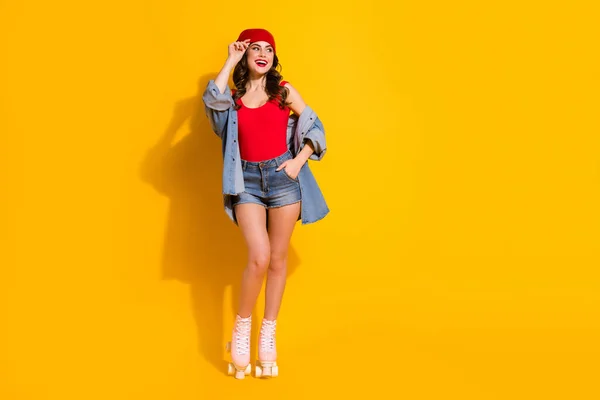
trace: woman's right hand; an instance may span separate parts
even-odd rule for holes
[[[229,44],[228,49],[228,57],[226,61],[221,70],[215,79],[215,83],[219,90],[221,94],[225,93],[228,85],[227,83],[231,72],[244,55],[250,43],[250,39],[247,39],[243,41],[237,41]]]
[[[231,43],[228,47],[228,54],[229,58],[235,62],[236,64],[240,61],[249,45],[250,39],[247,39],[243,41],[238,41]]]

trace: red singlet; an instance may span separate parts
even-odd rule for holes
[[[240,155],[243,160],[254,162],[262,161],[274,158],[286,152],[287,150],[286,136],[287,132],[287,126],[290,110],[287,106],[283,109],[279,108],[279,103],[277,99],[274,99],[257,108],[249,108],[244,105],[241,99],[237,99],[237,103],[242,107],[238,110],[238,138],[240,150]],[[286,81],[281,81],[280,86],[285,85]]]

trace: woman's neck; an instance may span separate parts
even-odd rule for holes
[[[257,76],[253,76],[251,74],[246,84],[246,92],[251,92],[260,90],[264,91],[265,89],[266,77],[265,75]]]

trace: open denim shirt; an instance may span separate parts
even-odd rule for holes
[[[223,159],[222,189],[225,211],[231,220],[237,225],[237,221],[232,203],[232,196],[243,192],[245,188],[238,139],[238,118],[230,88],[226,85],[225,92],[221,93],[214,80],[210,80],[207,85],[202,97],[205,107],[205,111],[213,131],[221,138]],[[318,161],[322,159],[326,152],[326,144],[324,128],[322,123],[312,108],[307,105],[300,115],[291,114],[288,120],[286,144],[294,157],[301,151],[307,141],[310,141],[314,150],[309,159]],[[324,218],[329,212],[329,208],[307,162],[302,167],[298,175],[298,179],[302,197],[301,212],[298,219],[304,224],[312,223]]]

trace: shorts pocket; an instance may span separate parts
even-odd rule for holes
[[[296,183],[298,183],[298,178],[296,177],[295,179],[293,178],[289,175],[288,174],[285,169],[284,167],[282,170],[281,170],[288,179]]]

